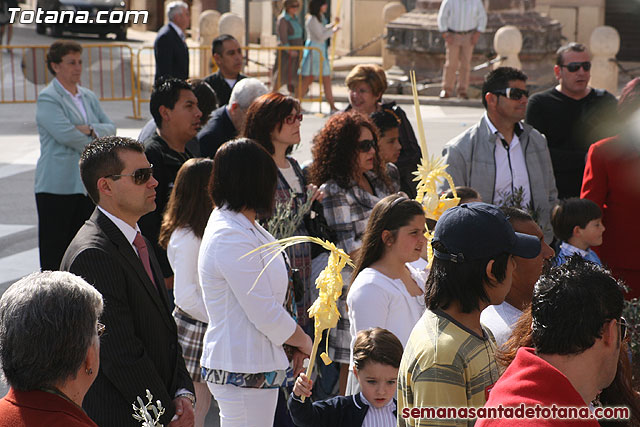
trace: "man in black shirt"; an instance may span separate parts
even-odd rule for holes
[[[571,43],[558,49],[554,72],[559,84],[555,87],[534,95],[530,98],[526,114],[526,121],[547,137],[559,198],[579,197],[587,152],[590,145],[599,140],[617,133],[610,128],[617,103],[615,96],[605,90],[591,88],[588,84],[590,79],[591,57],[585,46],[577,43]]]
[[[218,67],[218,71],[208,76],[204,79],[214,90],[220,106],[226,105],[229,100],[233,86],[240,80],[247,77],[241,73],[243,66],[243,59],[241,46],[235,38],[228,34],[222,34],[213,40],[212,47],[213,58]]]
[[[162,270],[167,288],[173,289],[173,272],[166,256],[166,251],[158,246],[158,237],[165,208],[178,171],[184,162],[193,156],[186,148],[186,144],[195,137],[200,127],[200,119],[202,114],[198,107],[198,102],[191,85],[180,79],[171,78],[157,82],[151,95],[150,104],[151,113],[157,126],[157,131],[144,143],[146,157],[153,166],[153,176],[158,182],[156,189],[156,209],[140,218],[138,222],[141,232],[152,244]]]

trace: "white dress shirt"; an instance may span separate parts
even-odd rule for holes
[[[522,145],[516,132],[514,131],[513,137],[510,143],[505,147],[506,140],[493,124],[485,112],[485,118],[491,132],[497,135],[496,146],[494,154],[496,169],[493,204],[500,205],[508,195],[512,194],[514,189],[522,188],[523,192],[522,207],[525,208],[530,203],[531,197],[531,193],[528,172]],[[522,127],[521,123],[517,123],[516,126]]]
[[[174,272],[174,296],[176,305],[190,316],[200,322],[207,323],[208,319],[198,276],[198,256],[201,243],[201,239],[196,236],[191,229],[185,228],[179,228],[172,233],[167,247],[167,256],[172,269]]]
[[[71,98],[74,104],[83,117],[85,123],[87,123],[87,115],[82,98],[80,91],[78,89],[75,95],[69,91],[54,77],[54,82],[62,88]]]
[[[201,244],[198,261],[199,276],[209,322],[205,336],[201,365],[206,368],[241,373],[258,373],[285,369],[290,365],[282,345],[295,331],[296,323],[283,306],[288,286],[288,275],[283,256],[279,255],[273,260],[258,279],[259,274],[271,259],[266,249],[246,257],[244,255],[264,244],[275,241],[273,237],[257,223],[253,223],[243,214],[223,208],[215,208],[210,217]]]
[[[110,219],[123,234],[135,252],[139,256],[137,249],[134,245],[133,242],[137,234],[140,230],[137,224],[135,229],[131,227],[128,223],[110,213],[104,209],[100,206],[97,208]]]
[[[350,323],[351,343],[351,365],[349,369],[353,369],[353,349],[358,331],[376,327],[384,328],[395,334],[404,347],[407,342],[413,328],[425,311],[424,294],[414,296],[410,295],[401,279],[392,279],[372,268],[366,268],[358,274],[351,287],[347,296],[348,314]],[[405,264],[411,273],[413,279],[424,293],[426,279],[424,273],[413,268],[410,264]]]
[[[482,0],[443,0],[440,7],[437,19],[439,30],[442,33],[449,31],[463,32],[474,30],[481,32],[485,31],[487,23],[487,16],[483,5]]]

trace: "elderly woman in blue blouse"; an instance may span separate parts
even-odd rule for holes
[[[368,220],[372,210],[379,200],[399,190],[389,179],[382,165],[377,149],[378,131],[369,118],[356,112],[334,114],[314,139],[312,152],[313,160],[310,171],[312,183],[319,186],[324,193],[323,206],[327,224],[332,227],[337,237],[336,245],[354,258],[358,255]],[[352,270],[346,266],[343,270],[344,289],[337,306],[341,315],[336,332],[332,331],[329,339],[330,355],[333,360],[341,363],[341,383],[340,390],[343,395],[346,385],[347,368],[350,358],[350,346],[351,338],[346,307],[346,293]]]
[[[225,143],[214,156],[213,172],[209,187],[215,206],[205,229],[198,258],[198,271],[209,322],[204,338],[204,347],[201,362],[204,378],[219,406],[222,427],[272,425],[275,413],[279,388],[286,379],[289,361],[283,347],[284,343],[294,348],[293,354],[294,376],[302,371],[302,361],[310,355],[312,348],[311,339],[288,313],[283,305],[287,293],[289,278],[284,255],[269,261],[268,250],[262,250],[249,256],[244,255],[275,239],[256,220],[258,215],[271,214],[273,207],[278,170],[270,154],[262,147],[250,139],[242,138]]]
[[[95,207],[87,195],[80,178],[78,163],[84,147],[96,137],[116,134],[116,127],[103,111],[95,94],[91,91],[79,86],[82,70],[82,47],[75,41],[56,41],[50,47],[46,57],[48,69],[55,77],[51,82],[39,95],[36,108],[36,120],[40,141],[40,157],[37,163],[35,177],[35,191],[39,225],[40,266],[42,270],[58,270],[66,248],[86,219],[90,216]]]
[[[299,46],[303,46],[303,30],[298,20],[297,15],[301,7],[301,0],[283,0],[282,5],[283,9],[276,22],[276,34],[278,38],[278,46],[284,47]],[[291,95],[295,94],[298,78],[298,69],[301,51],[297,50],[278,50],[276,53],[276,60],[272,80],[273,90],[278,91],[283,84],[286,84],[288,90]]]

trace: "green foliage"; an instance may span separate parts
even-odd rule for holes
[[[640,356],[640,301],[637,297],[629,301],[625,300],[625,302],[622,315],[627,322],[628,327],[629,345],[632,352],[632,360],[639,360]]]
[[[307,190],[307,195],[306,202],[303,204],[301,199],[297,197],[294,191],[290,189],[290,197],[286,200],[282,201],[278,200],[275,205],[275,209],[273,214],[267,223],[266,228],[276,239],[279,239],[291,237],[302,222],[305,215],[310,211],[312,202],[313,190]]]
[[[537,223],[540,215],[538,210],[534,208],[532,201],[525,205],[524,202],[524,187],[519,187],[515,189],[513,193],[506,191],[498,194],[502,200],[499,207],[514,207],[526,211]]]
[[[142,423],[142,427],[164,427],[159,422],[160,417],[164,414],[165,410],[162,405],[160,400],[156,400],[156,405],[153,404],[153,397],[150,391],[146,388],[146,396],[148,401],[145,405],[141,397],[137,397],[138,406],[134,403],[132,404],[134,411],[132,417]]]

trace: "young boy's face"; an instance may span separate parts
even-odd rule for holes
[[[362,369],[358,370],[354,367],[354,373],[359,382],[363,395],[374,407],[379,408],[383,407],[395,396],[397,385],[398,368],[394,368],[393,366],[370,361]]]
[[[397,161],[399,157],[402,147],[399,141],[399,128],[393,128],[389,129],[382,135],[378,144],[379,152],[380,157],[385,164],[390,162],[393,163]]]
[[[605,228],[600,218],[589,221],[584,229],[580,229],[580,236],[584,242],[586,244],[590,247],[598,246],[602,244],[603,239],[603,235]]]

